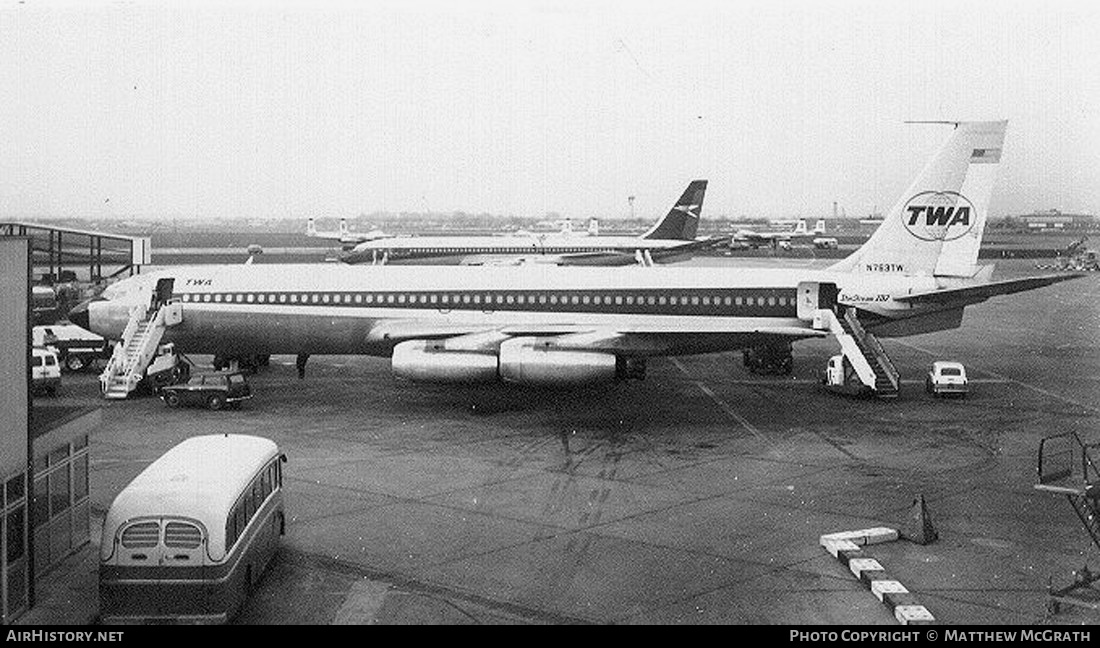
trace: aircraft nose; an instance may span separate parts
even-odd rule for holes
[[[68,314],[68,320],[84,329],[90,330],[89,323],[89,305],[94,302],[105,301],[105,298],[97,296],[82,302],[70,310]]]

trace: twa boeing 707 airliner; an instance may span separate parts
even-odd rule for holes
[[[99,299],[80,306],[69,319],[101,335],[122,341],[104,376],[104,387],[133,375],[143,360],[135,349],[172,341],[180,351],[242,357],[247,354],[366,354],[391,357],[393,374],[413,380],[465,383],[489,381],[556,386],[644,376],[646,361],[655,357],[742,350],[751,369],[789,368],[792,341],[833,335],[840,343],[853,380],[882,396],[897,393],[898,377],[876,337],[917,334],[960,327],[964,308],[994,296],[1029,290],[1074,277],[1066,274],[992,282],[992,267],[976,265],[993,185],[1001,160],[1006,121],[958,122],[948,140],[895,204],[875,234],[849,257],[826,269],[646,266],[607,268],[541,266],[480,266],[439,269],[383,265],[242,265],[174,268],[129,278],[110,286]]]

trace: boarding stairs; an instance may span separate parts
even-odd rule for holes
[[[129,320],[120,342],[116,344],[112,355],[100,377],[101,388],[105,399],[125,399],[135,390],[145,374],[147,368],[154,358],[159,344],[167,327],[180,321],[181,312],[179,303],[169,303],[164,305],[135,306],[131,311]]]
[[[1100,443],[1085,444],[1073,431],[1044,438],[1040,443],[1038,466],[1039,482],[1033,486],[1037,490],[1066,496],[1096,546],[1100,549],[1100,470],[1091,457],[1090,449],[1100,448]]]
[[[820,310],[815,328],[828,328],[840,344],[844,357],[851,366],[860,383],[878,398],[892,398],[897,396],[900,388],[899,374],[881,344],[875,336],[865,330],[859,321],[854,308],[844,308],[842,316],[831,310]]]
[[[1100,448],[1100,443],[1084,443],[1076,433],[1068,432],[1046,437],[1040,441],[1038,460],[1038,483],[1033,485],[1036,490],[1065,496],[1095,545],[1100,549],[1100,466],[1093,460],[1090,450]],[[1091,585],[1100,579],[1100,574],[1090,572],[1087,566],[1074,572],[1074,583],[1058,589],[1048,584],[1049,604],[1051,611],[1057,613],[1061,603],[1100,611],[1100,593]]]

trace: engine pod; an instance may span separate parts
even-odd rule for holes
[[[409,340],[398,344],[394,347],[391,360],[392,373],[397,377],[419,382],[450,383],[476,383],[493,382],[497,380],[497,356],[490,353],[486,354],[463,351],[447,351],[441,341]]]
[[[535,386],[568,386],[615,380],[616,376],[616,357],[612,354],[595,351],[585,351],[556,349],[553,345],[554,338],[521,337],[508,340],[500,344],[499,361],[499,375],[504,382]]]

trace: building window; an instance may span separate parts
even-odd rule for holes
[[[75,502],[80,500],[88,495],[88,455],[84,454],[73,459],[73,498]]]
[[[34,519],[36,527],[44,525],[49,522],[49,495],[47,479],[44,477],[35,480],[33,500],[33,509]]]
[[[8,480],[6,484],[6,501],[9,506],[23,497],[25,493],[25,484],[24,475],[21,474]]]
[[[6,544],[7,542],[6,560],[9,565],[19,559],[23,557],[25,550],[24,544],[25,528],[25,520],[24,507],[20,506],[7,514]]]
[[[49,483],[50,515],[54,516],[68,509],[70,502],[70,479],[68,466],[50,473],[48,477]]]

